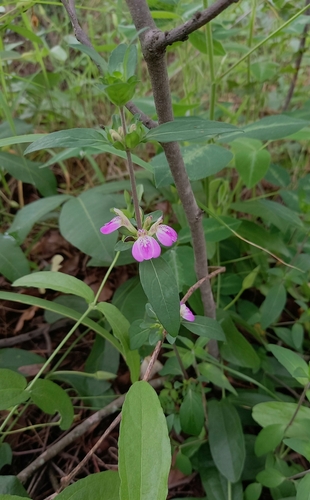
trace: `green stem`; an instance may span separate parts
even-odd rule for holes
[[[214,120],[215,109],[216,93],[216,81],[215,77],[214,54],[213,42],[211,22],[206,25],[206,42],[208,54],[209,63],[210,77],[211,82],[210,93],[209,116],[210,120]],[[204,9],[208,8],[208,0],[203,0]]]
[[[256,0],[253,0],[252,12],[250,22],[250,28],[248,41],[248,45],[249,49],[251,48],[253,40],[256,11]],[[251,76],[250,71],[251,59],[249,55],[247,63],[247,78],[248,84],[249,84],[251,80]]]
[[[126,148],[127,164],[130,178],[132,195],[135,213],[138,230],[142,228],[142,223],[140,211],[139,200],[137,190],[135,177],[133,164],[131,154],[131,152]],[[125,140],[127,132],[125,117],[124,108],[122,105],[119,109],[122,124],[124,141]]]
[[[228,488],[227,489],[227,500],[232,500],[232,485],[230,481],[228,481],[227,484]]]
[[[299,11],[287,21],[280,26],[279,28],[274,31],[267,37],[263,40],[257,44],[251,49],[227,70],[218,77],[218,81],[228,74],[234,69],[242,62],[247,59],[250,55],[263,45],[269,40],[273,37],[277,35],[279,33],[308,9],[310,7],[307,5]]]
[[[225,306],[223,310],[227,310],[235,304],[240,297],[244,291],[244,290],[242,287],[241,289],[231,302],[227,305]]]
[[[117,252],[110,266],[107,271],[103,280],[99,288],[94,300],[94,304],[95,306],[97,302],[102,290],[104,287],[110,274],[118,259],[120,254],[120,252]]]

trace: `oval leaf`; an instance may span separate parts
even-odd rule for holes
[[[67,487],[64,491],[57,495],[59,500],[119,500],[119,488],[120,484],[118,471],[106,471],[104,472],[96,473],[82,479]]]
[[[119,441],[119,473],[121,481],[120,494],[120,500],[150,500],[150,495],[153,500],[166,500],[168,491],[168,476],[171,464],[171,450],[166,421],[165,417],[156,392],[147,382],[142,381],[134,383],[128,392],[123,407]]]
[[[0,410],[4,410],[9,408],[15,405],[25,401],[29,398],[29,394],[25,390],[27,382],[25,377],[9,369],[0,369]]]
[[[286,290],[283,284],[277,284],[272,287],[269,291],[265,299],[260,308],[261,312],[261,325],[263,329],[265,329],[278,319],[280,315],[284,308],[286,301]]]
[[[141,283],[144,291],[158,319],[168,333],[172,336],[177,336],[180,325],[180,305],[178,289],[176,279],[171,269],[167,263],[163,258],[159,258],[141,262],[139,269]]]
[[[180,419],[181,427],[184,432],[195,436],[199,435],[203,427],[205,420],[204,411],[202,401],[202,396],[201,392],[197,392],[194,386],[190,385],[185,396],[180,408]]]
[[[94,293],[90,287],[80,280],[72,276],[60,272],[46,271],[43,271],[35,273],[23,277],[15,281],[12,286],[19,287],[27,287],[46,288],[58,291],[64,293],[76,295],[84,298],[89,303],[94,302]]]
[[[299,483],[297,489],[297,493],[296,500],[310,500],[310,476],[308,473]]]
[[[74,147],[84,148],[87,147],[95,147],[107,142],[104,132],[102,131],[86,128],[73,128],[73,129],[58,131],[45,135],[34,142],[25,150],[25,154],[43,149],[63,147],[69,148]]]
[[[294,352],[290,350],[280,346],[274,345],[269,345],[269,349],[274,355],[277,359],[286,369],[300,384],[304,386],[308,384],[309,380],[309,368],[305,360],[301,356]]]
[[[57,411],[61,416],[60,427],[63,431],[69,429],[72,423],[74,415],[72,403],[67,393],[59,386],[50,380],[42,379],[38,379],[34,384],[29,392],[32,400],[41,410],[50,415],[54,415]]]
[[[30,273],[30,267],[27,259],[21,248],[18,245],[16,241],[12,236],[0,234],[0,273],[7,278],[11,282],[21,277]]]
[[[195,316],[195,321],[191,322],[183,320],[182,323],[188,330],[197,335],[211,339],[222,341],[226,340],[225,334],[220,324],[215,320],[211,318],[202,316]]]

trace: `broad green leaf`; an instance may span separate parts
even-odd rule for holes
[[[259,368],[260,364],[260,360],[253,347],[252,346],[237,329],[235,325],[230,317],[226,317],[221,324],[222,327],[226,336],[226,340],[221,347],[221,353],[224,358],[234,364],[255,370]]]
[[[16,240],[12,236],[0,234],[0,273],[7,279],[12,282],[21,277],[30,273],[30,267],[28,261],[21,248],[17,244]]]
[[[276,63],[270,61],[268,62],[258,62],[251,64],[250,68],[251,72],[257,81],[261,83],[270,80],[275,76],[276,76],[279,70],[279,65]]]
[[[228,486],[228,482],[226,478],[214,467],[209,467],[207,468],[203,468],[200,470],[200,474],[202,482],[204,489],[207,494],[207,500],[227,500]],[[242,485],[240,481],[231,485],[232,495],[232,500],[243,500],[243,494]]]
[[[193,333],[202,337],[206,337],[210,339],[213,339],[221,341],[225,341],[226,339],[225,334],[220,324],[214,319],[208,317],[202,316],[197,315],[194,322],[191,322],[183,320],[182,323],[187,329]]]
[[[245,138],[241,138],[233,142],[233,149],[235,153],[235,166],[243,181],[249,189],[253,187],[265,176],[270,164],[270,153],[265,149],[261,149],[262,143],[256,140]]]
[[[117,205],[116,198],[111,196],[93,192],[90,189],[78,197],[67,202],[63,207],[60,215],[59,224],[60,231],[63,237],[73,245],[86,254],[98,259],[103,263],[110,264],[115,256],[114,248],[117,238],[117,231],[107,235],[100,234],[100,229],[104,224],[112,219],[115,214],[111,213],[110,209]]]
[[[146,134],[145,139],[146,141],[155,140],[162,143],[177,141],[186,141],[193,140],[225,134],[237,130],[237,127],[226,123],[207,120],[197,117],[181,117],[183,118],[178,118],[172,122],[164,123],[152,129]]]
[[[150,500],[150,493],[152,500],[166,500],[168,489],[168,476],[171,464],[171,451],[166,420],[156,392],[147,382],[141,381],[134,383],[127,393],[123,407],[119,441],[119,473],[121,481],[120,492],[120,500]]]
[[[310,445],[309,440],[294,438],[287,438],[289,439],[284,439],[284,444],[290,448],[297,453],[303,456],[309,461],[310,459]]]
[[[0,139],[0,148],[17,144],[30,143],[32,142],[43,138],[46,137],[46,134],[28,134],[26,135],[17,136],[5,137]]]
[[[262,485],[267,487],[270,488],[274,488],[280,485],[287,478],[280,471],[274,468],[268,468],[258,473],[256,477],[257,481],[259,481]]]
[[[241,225],[241,221],[237,219],[230,217],[226,216],[222,216],[217,219],[211,218],[203,218],[203,225],[205,237],[207,242],[218,242],[228,238],[232,235],[232,233],[229,228],[237,232],[239,226]],[[190,229],[186,227],[182,229],[179,233],[178,243],[183,244],[191,241],[191,236]],[[222,220],[225,224],[221,224]]]
[[[0,476],[0,500],[23,500],[26,498],[30,498],[26,490],[17,477],[12,475],[7,475],[5,476]]]
[[[205,422],[204,407],[203,409],[201,389],[197,391],[194,385],[189,385],[187,391],[180,408],[180,421],[182,430],[187,434],[198,436],[203,428]]]
[[[34,353],[30,351],[11,347],[9,348],[0,349],[0,368],[6,368],[18,372],[20,368],[26,375],[27,372],[27,366],[44,364],[45,358]]]
[[[89,147],[100,147],[101,144],[107,142],[104,131],[87,128],[74,128],[72,129],[59,131],[44,135],[44,136],[36,140],[25,150],[25,154],[44,149],[62,147],[69,148],[78,147],[82,148]]]
[[[0,168],[5,171],[6,171],[15,178],[23,182],[33,184],[43,196],[48,196],[55,195],[57,192],[56,188],[57,186],[56,178],[51,170],[47,169],[40,169],[40,163],[34,162],[26,159],[26,158],[4,152],[0,152]]]
[[[267,295],[265,299],[260,308],[261,314],[261,325],[263,329],[267,328],[274,322],[278,319],[284,308],[286,303],[286,290],[283,284],[282,283],[275,285],[269,290]]]
[[[184,161],[186,170],[190,180],[193,181],[203,179],[220,172],[230,162],[233,157],[232,153],[228,150],[219,146],[211,144],[201,146],[198,145],[182,147],[181,151]],[[171,174],[167,160],[164,153],[161,153],[153,158],[151,163],[154,170],[156,187],[160,187],[172,184],[174,182]]]
[[[135,322],[134,321],[144,317],[145,309],[145,305],[147,302],[147,298],[143,290],[140,282],[137,276],[128,280],[124,283],[116,290],[112,300],[113,305],[117,307],[127,319],[131,323]]]
[[[67,317],[75,321],[80,320],[81,314],[74,310],[64,306],[48,300],[46,300],[32,296],[9,292],[4,292],[0,291],[0,300],[6,300],[39,307],[59,314],[64,317]],[[82,324],[86,326],[92,330],[112,344],[121,354],[123,354],[123,350],[120,344],[117,339],[101,326],[96,322],[88,318],[83,318]]]
[[[259,500],[262,490],[262,485],[259,483],[250,483],[246,488],[244,494],[244,500]]]
[[[29,394],[25,390],[27,383],[26,378],[20,374],[8,369],[0,369],[0,410],[8,409],[13,406],[17,404],[21,403],[25,401],[29,398]]]
[[[23,277],[15,281],[11,286],[20,287],[27,287],[46,288],[69,294],[77,295],[85,299],[88,304],[94,301],[94,293],[90,287],[80,280],[64,273],[51,271],[41,271]]]
[[[105,471],[98,473],[92,474],[84,478],[79,480],[73,484],[68,486],[66,489],[56,496],[61,500],[119,500],[119,491],[120,483],[118,471]]]
[[[208,46],[207,46],[205,33],[201,31],[197,30],[190,34],[188,38],[189,38],[190,43],[200,52],[206,54],[208,54]],[[218,40],[214,39],[213,40],[213,54],[216,56],[224,56],[226,53],[222,45]]]
[[[12,450],[10,445],[6,442],[0,444],[0,471],[4,465],[11,465],[12,459]]]
[[[242,128],[243,133],[239,132],[240,131],[227,135],[220,139],[220,142],[230,142],[242,136],[243,138],[248,137],[264,141],[271,141],[285,138],[309,125],[309,121],[303,120],[280,114],[278,115],[268,116],[258,121],[246,126]]]
[[[69,44],[70,47],[74,49],[78,50],[87,55],[96,63],[96,65],[100,67],[104,74],[107,70],[107,66],[108,66],[105,60],[100,56],[98,52],[91,47],[89,47],[83,44],[79,43],[80,44]]]
[[[216,366],[210,363],[200,363],[198,366],[200,374],[215,385],[222,388],[226,389],[231,392],[237,396],[237,392],[236,391],[227,378],[224,374],[222,370]]]
[[[105,302],[101,302],[97,304],[97,309],[102,312],[105,316],[107,320],[110,324],[112,329],[115,336],[120,342],[123,348],[123,354],[125,358],[127,364],[130,370],[131,378],[132,382],[136,382],[139,378],[140,372],[140,357],[138,351],[130,349],[129,330],[130,324],[120,311],[113,305],[109,303]]]
[[[310,476],[308,473],[298,484],[297,489],[297,493],[296,500],[310,500]]]
[[[141,284],[148,299],[158,319],[168,333],[176,338],[180,325],[180,305],[178,289],[175,277],[171,269],[167,263],[163,258],[159,258],[140,262],[139,269]]]
[[[235,407],[225,400],[219,401],[211,400],[208,404],[209,434],[210,451],[215,464],[222,475],[230,481],[234,483],[240,479],[244,464],[245,458],[245,445],[243,432],[239,416]]]
[[[255,453],[258,457],[266,454],[273,451],[281,442],[284,436],[285,425],[273,424],[267,426],[260,431],[256,439],[255,444]]]
[[[61,429],[65,430],[69,429],[73,421],[74,415],[73,408],[70,397],[68,395],[62,388],[50,380],[42,379],[38,379],[29,391],[32,401],[44,412],[50,415],[54,415],[56,412],[60,414],[61,418],[59,424]]]
[[[269,344],[268,348],[273,354],[277,359],[286,369],[300,384],[304,386],[308,384],[309,380],[309,368],[305,360],[301,356],[294,352],[290,350],[283,347],[277,345]]]
[[[23,242],[31,230],[35,223],[57,208],[66,201],[71,198],[69,195],[57,195],[55,196],[50,196],[46,198],[40,199],[30,203],[18,211],[11,226],[10,227],[7,233],[14,234],[20,243],[24,243]]]
[[[297,404],[292,403],[269,401],[267,402],[260,403],[253,407],[252,417],[260,426],[265,427],[274,424],[278,424],[287,426],[291,420],[297,408]],[[294,421],[288,429],[286,435],[291,436],[290,432],[297,428],[301,424],[305,421],[310,421],[310,409],[302,405],[299,409]]]

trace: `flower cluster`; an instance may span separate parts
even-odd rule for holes
[[[152,220],[151,216],[146,217],[144,224],[142,229],[136,229],[122,211],[115,208],[113,209],[117,216],[103,226],[100,230],[102,234],[109,234],[122,227],[126,228],[136,240],[133,245],[132,252],[133,257],[139,262],[159,257],[161,253],[161,248],[158,241],[165,246],[172,246],[177,240],[177,234],[175,230],[169,226],[162,224],[163,218],[161,217],[154,223],[150,225]],[[153,237],[156,236],[157,240]]]

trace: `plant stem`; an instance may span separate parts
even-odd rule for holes
[[[209,63],[210,77],[210,85],[211,83],[210,93],[209,116],[210,120],[214,120],[215,105],[216,91],[215,70],[214,65],[214,53],[213,42],[211,22],[206,25],[206,42],[208,54]],[[204,9],[208,8],[208,0],[203,0]]]
[[[133,164],[130,150],[126,149],[127,163],[130,179],[132,194],[133,201],[136,219],[138,230],[142,228],[142,223],[140,211],[139,200],[137,190],[135,177]],[[127,132],[124,109],[121,105],[119,108],[123,131],[123,136],[125,140]]]

